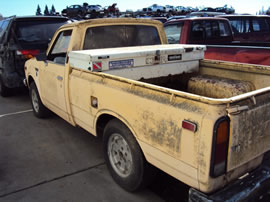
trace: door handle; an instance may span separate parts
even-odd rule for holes
[[[63,77],[59,76],[57,76],[57,80],[62,81],[63,79]]]

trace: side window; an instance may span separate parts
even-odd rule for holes
[[[172,44],[179,43],[181,35],[182,29],[184,24],[182,21],[181,23],[169,25],[164,27],[166,35],[168,39],[169,44]]]
[[[10,20],[3,20],[5,21],[1,21],[0,24],[0,43],[2,40],[2,38],[5,32],[7,27],[8,27],[9,21]]]
[[[49,53],[47,59],[50,61],[52,61],[59,64],[64,64],[70,40],[72,32],[72,30],[67,30],[59,33],[52,47],[52,48]]]
[[[235,34],[241,33],[245,33],[250,32],[250,28],[249,21],[248,19],[230,19],[231,24],[234,35]]]
[[[253,19],[252,21],[253,31],[255,32],[259,31],[257,32],[262,32],[269,31],[269,26],[266,20],[267,19],[261,18],[256,18],[258,19]]]

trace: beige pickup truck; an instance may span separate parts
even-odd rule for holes
[[[128,191],[134,191],[146,185],[153,178],[152,165],[190,186],[190,201],[240,199],[242,200],[251,196],[270,178],[269,169],[260,166],[264,155],[270,148],[270,67],[218,61],[203,60],[205,47],[197,45],[166,45],[167,41],[161,22],[138,19],[102,19],[77,22],[63,26],[56,32],[46,53],[29,60],[25,63],[26,84],[29,88],[34,114],[41,118],[46,117],[49,109],[73,125],[83,128],[93,135],[103,137],[105,158],[109,171],[116,182]]]

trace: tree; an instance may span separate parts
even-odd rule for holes
[[[41,10],[39,5],[37,6],[36,15],[42,15]]]
[[[44,15],[48,16],[49,14],[48,6],[47,5],[45,6]]]
[[[55,15],[56,13],[56,11],[54,6],[53,4],[50,11],[50,15]]]

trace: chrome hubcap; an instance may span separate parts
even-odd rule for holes
[[[32,101],[33,107],[36,112],[40,111],[39,110],[38,98],[36,93],[33,89],[31,95],[32,93]]]
[[[129,176],[132,170],[132,163],[133,165],[132,157],[129,145],[127,143],[123,137],[116,133],[115,133],[111,135],[108,142],[108,156],[111,164],[113,168],[118,175],[122,177],[126,177]]]

